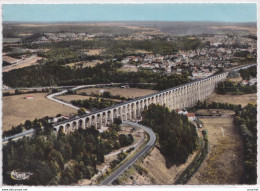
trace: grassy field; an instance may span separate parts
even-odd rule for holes
[[[20,123],[24,123],[26,119],[33,120],[36,118],[41,118],[47,116],[55,116],[60,113],[61,114],[63,114],[68,115],[73,113],[77,113],[77,111],[76,110],[58,103],[52,101],[47,99],[46,97],[47,93],[39,93],[35,94],[27,94],[3,97],[3,125],[2,129],[3,131],[8,130],[12,128],[12,126],[16,126],[20,124]],[[26,95],[30,95],[34,96],[34,99],[25,99]]]
[[[188,184],[240,184],[240,179],[243,173],[243,144],[240,138],[239,134],[233,124],[233,118],[229,118],[216,118],[200,119],[204,124],[204,128],[208,130],[208,137],[210,149],[207,157],[193,177],[189,180]]]
[[[84,89],[77,91],[79,93],[84,92],[88,94],[95,93],[99,93],[100,90],[108,91],[112,94],[110,95],[119,95],[128,98],[134,98],[143,96],[156,92],[155,90],[144,89],[134,88],[124,88],[115,87],[111,88],[92,88]]]
[[[257,94],[255,93],[251,94],[239,95],[221,95],[213,93],[209,98],[207,101],[210,102],[230,103],[235,104],[241,104],[243,106],[247,105],[249,103],[256,104],[257,98]]]

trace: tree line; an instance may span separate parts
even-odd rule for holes
[[[32,93],[45,93],[51,91],[47,88],[39,90],[34,89],[34,90],[21,91],[17,89],[16,88],[14,93],[8,92],[3,92],[3,94],[2,92],[3,96],[7,96],[18,95]]]
[[[257,182],[257,116],[257,106],[255,105],[249,104],[237,113],[235,118],[234,121],[235,126],[238,127],[239,132],[242,138],[244,145],[244,172],[242,182],[244,184],[256,184]]]
[[[175,76],[174,75],[170,76],[149,71],[129,72],[125,72],[117,70],[123,65],[119,63],[109,61],[102,64],[98,64],[94,67],[88,67],[81,69],[72,69],[71,67],[58,65],[59,64],[49,64],[37,65],[10,71],[3,73],[3,83],[11,87],[30,87],[49,86],[80,85],[87,84],[110,83],[112,82],[117,83],[154,83],[158,84],[153,88],[159,90],[180,85],[189,81],[187,74]]]

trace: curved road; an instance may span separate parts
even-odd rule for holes
[[[71,90],[75,90],[90,87],[105,86],[109,86],[120,85],[131,84],[129,83],[111,83],[109,84],[101,84],[85,85],[75,86],[77,87],[69,86],[51,87],[42,87],[24,88],[8,88],[11,89],[34,89],[51,88],[61,88],[59,87],[66,88],[71,88]],[[63,90],[63,91],[51,94],[47,96],[47,99],[54,101],[61,104],[65,105],[74,109],[79,110],[80,108],[73,105],[69,103],[56,99],[55,96],[61,95],[67,92],[69,90]],[[20,138],[26,135],[29,135],[33,133],[33,130],[29,130],[27,131],[13,135],[13,136],[3,138],[2,141],[3,142],[8,142],[9,139]],[[139,84],[150,84],[148,83],[136,83]],[[91,112],[87,111],[85,112],[88,114]],[[154,83],[149,83],[152,84]]]
[[[79,110],[80,108],[73,105],[69,103],[56,99],[55,96],[61,95],[66,93],[69,90],[63,90],[63,91],[48,95],[47,98],[58,103],[65,105],[74,109]],[[97,85],[84,85],[75,87],[70,90],[75,90],[88,87],[96,86],[101,85],[99,84]],[[87,111],[86,111],[86,113],[91,113]]]
[[[108,177],[103,181],[99,184],[102,185],[107,185],[111,183],[120,175],[127,169],[136,162],[138,158],[139,158],[143,155],[154,145],[156,140],[156,136],[153,131],[149,128],[139,124],[132,122],[127,122],[129,121],[121,123],[126,124],[140,128],[141,128],[148,133],[150,138],[147,144],[134,156],[129,160],[123,164],[115,171]]]

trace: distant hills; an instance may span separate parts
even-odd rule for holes
[[[144,30],[149,32],[149,27],[152,31],[152,28],[167,34],[172,35],[193,35],[202,34],[231,33],[240,33],[251,34],[256,35],[256,29],[257,25],[255,22],[245,23],[238,23],[216,22],[180,22],[158,21],[119,21],[117,22],[54,22],[50,23],[44,22],[29,22],[25,23],[19,22],[3,22],[3,33],[4,37],[16,37],[20,34],[25,34],[51,32],[76,32],[96,33],[100,32],[114,34],[129,34],[140,31]]]

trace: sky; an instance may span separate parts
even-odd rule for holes
[[[3,5],[3,21],[35,22],[57,22],[61,21],[66,22],[66,21],[71,22],[76,21],[80,22],[89,21],[207,21],[230,22],[257,22],[257,8],[255,3],[231,4],[210,4],[199,4],[7,4]]]

